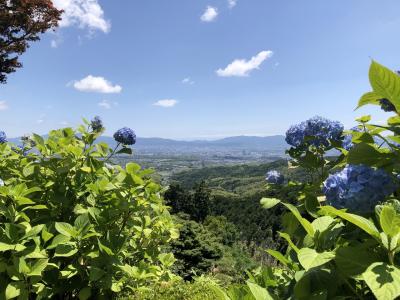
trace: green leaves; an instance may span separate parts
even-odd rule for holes
[[[400,110],[400,77],[396,74],[387,68],[374,61],[372,61],[369,72],[369,80],[374,92],[379,95],[383,98],[389,99],[399,112]]]
[[[78,233],[73,226],[67,223],[61,222],[56,222],[55,225],[55,229],[60,233],[68,237],[75,237],[79,234]]]
[[[397,267],[389,265],[380,261],[369,266],[367,270],[362,274],[362,277],[375,296],[379,300],[390,300],[395,299],[400,296],[400,271]]]
[[[388,205],[385,205],[382,210],[379,217],[380,224],[382,229],[389,237],[393,237],[398,234],[400,233],[400,215],[398,215],[393,207]]]
[[[321,209],[322,213],[332,214],[338,216],[347,221],[355,225],[367,233],[371,236],[378,240],[380,240],[380,234],[378,230],[372,222],[364,217],[353,214],[347,213],[341,210],[338,210],[330,206],[326,206]]]
[[[78,249],[77,249],[75,244],[73,243],[63,243],[65,244],[61,244],[57,245],[56,250],[55,248],[55,253],[54,257],[70,257],[74,255],[74,254],[78,252]]]
[[[126,164],[126,169],[118,165],[111,166],[106,163],[114,153],[105,143],[96,144],[96,139],[101,134],[81,125],[77,132],[70,128],[51,131],[46,138],[36,135],[26,142],[31,150],[25,155],[5,143],[0,145],[0,166],[2,179],[7,183],[0,187],[0,270],[0,298],[6,294],[8,298],[26,299],[36,297],[41,299],[56,298],[67,298],[73,295],[83,300],[99,295],[105,295],[112,298],[114,293],[122,291],[130,285],[139,288],[150,282],[171,277],[169,269],[174,263],[173,254],[160,252],[177,232],[161,196],[162,188],[150,179],[148,172],[135,163]],[[137,268],[136,276],[132,277],[121,273],[120,264]],[[130,154],[132,150],[123,146],[119,153]]]
[[[35,264],[31,267],[30,271],[28,274],[28,276],[40,276],[42,275],[42,271],[47,267],[49,259],[38,259]]]
[[[357,109],[365,105],[370,104],[375,105],[379,105],[379,100],[383,98],[378,94],[374,92],[368,92],[361,97],[358,103]]]
[[[275,206],[282,201],[278,200],[280,199],[272,198],[262,198],[260,201],[261,205],[266,209],[269,209]]]
[[[254,296],[255,300],[273,300],[272,296],[271,296],[267,290],[268,289],[263,288],[260,286],[256,284],[249,281],[247,281],[247,286],[248,286],[250,290],[252,295]]]
[[[5,292],[5,298],[6,300],[11,299],[13,299],[19,296],[20,296],[23,284],[19,282],[13,282],[9,284],[8,284],[6,289]]]
[[[298,254],[298,258],[300,263],[306,271],[312,268],[320,266],[330,261],[335,257],[335,253],[333,252],[325,252],[319,253],[314,250],[314,249],[307,248],[303,248],[299,250]]]
[[[337,265],[341,273],[349,277],[350,277],[362,274],[371,264],[379,260],[379,256],[374,253],[368,246],[360,245],[358,246],[348,246],[340,247],[336,252],[335,262]]]

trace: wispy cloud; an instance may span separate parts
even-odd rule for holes
[[[6,101],[0,101],[0,111],[3,111],[8,109],[9,107]]]
[[[229,77],[233,76],[242,77],[249,76],[250,72],[256,69],[259,69],[260,65],[268,58],[272,57],[273,52],[269,50],[267,51],[262,51],[255,56],[248,60],[242,59],[236,59],[225,68],[223,69],[218,69],[216,72],[218,76],[225,77]]]
[[[167,107],[167,108],[175,106],[178,102],[177,100],[173,99],[161,99],[163,100],[159,100],[156,102],[152,104],[156,106]]]
[[[115,106],[118,106],[118,102],[111,102],[107,100],[103,99],[105,100],[103,100],[98,103],[98,107],[99,106],[105,109],[110,109]]]
[[[99,30],[107,34],[110,31],[111,27],[110,21],[104,18],[104,12],[97,0],[53,0],[54,6],[65,11],[62,15],[62,19],[59,24],[61,28],[62,27],[76,26],[80,28],[87,28],[92,31]]]
[[[237,4],[237,0],[228,0],[228,7],[231,8],[235,7]]]
[[[213,21],[217,18],[218,14],[218,9],[214,7],[210,6],[207,6],[206,10],[204,12],[201,17],[200,16],[201,21],[205,22],[209,22]]]
[[[80,80],[73,83],[74,88],[80,91],[87,92],[109,93],[119,93],[122,91],[122,87],[119,85],[114,85],[103,77],[98,77],[90,75]]]
[[[190,77],[187,77],[185,78],[181,81],[183,84],[187,84],[192,85],[195,83]]]

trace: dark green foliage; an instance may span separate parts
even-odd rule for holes
[[[182,189],[180,185],[176,184],[171,185],[164,195],[167,204],[171,206],[172,210],[170,211],[175,214],[181,212],[189,215],[191,219],[201,223],[210,213],[210,192],[206,187],[204,182],[202,182],[195,187],[194,191],[187,192]]]
[[[239,240],[239,232],[237,227],[233,223],[229,222],[225,216],[208,216],[205,220],[203,224],[206,229],[212,233],[218,238],[219,242],[225,245],[230,246]]]
[[[178,239],[171,243],[171,248],[177,261],[174,266],[176,273],[183,277],[185,280],[192,279],[194,275],[199,275],[210,272],[217,262],[222,256],[222,245],[213,234],[205,229],[203,225],[191,220],[186,219],[184,215],[180,215],[177,219],[177,223],[180,224],[180,235]]]

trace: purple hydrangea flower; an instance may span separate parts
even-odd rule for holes
[[[7,141],[7,137],[4,131],[0,131],[0,144],[2,143],[6,143]]]
[[[344,127],[340,122],[329,120],[320,116],[316,116],[306,121],[296,125],[290,127],[286,134],[286,142],[290,145],[296,147],[303,145],[313,145],[317,147],[323,146],[327,147],[330,141],[340,141]]]
[[[362,213],[368,213],[373,211],[376,205],[395,191],[396,185],[392,177],[382,169],[375,169],[368,166],[360,165],[347,165],[343,170],[329,176],[323,184],[323,193],[325,194],[328,204],[339,209],[346,208],[351,212]]]
[[[99,116],[95,116],[92,120],[90,125],[93,130],[93,131],[98,132],[100,132],[104,127],[103,128],[103,123],[100,117]]]
[[[284,176],[279,172],[275,170],[271,170],[266,173],[266,178],[265,178],[268,183],[275,184],[283,184],[284,180]]]
[[[384,110],[386,112],[396,112],[396,108],[395,107],[390,101],[390,100],[383,98],[384,99],[380,99],[379,102],[382,110]]]
[[[132,145],[136,143],[136,137],[135,133],[132,129],[125,127],[123,127],[115,132],[113,136],[116,141],[124,145]]]

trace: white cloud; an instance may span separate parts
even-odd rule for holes
[[[64,12],[62,15],[62,19],[59,24],[61,28],[62,27],[77,26],[81,28],[87,28],[92,31],[99,30],[106,33],[110,31],[111,25],[109,21],[104,18],[104,12],[101,7],[97,0],[52,0],[56,8],[64,10]]]
[[[44,123],[44,119],[38,119],[36,122],[38,123],[36,124],[40,124]]]
[[[0,101],[0,111],[3,111],[8,109],[9,107],[6,101]]]
[[[206,22],[210,22],[216,19],[217,15],[218,17],[218,12],[217,8],[211,6],[207,6],[206,10],[205,11],[201,17],[200,16],[201,21]]]
[[[251,71],[255,69],[259,69],[260,65],[268,58],[272,57],[273,52],[269,50],[267,51],[262,51],[255,56],[253,56],[250,60],[240,59],[235,60],[231,63],[224,69],[218,69],[216,72],[218,76],[225,77],[236,76],[241,77],[248,76]]]
[[[166,107],[171,107],[175,106],[178,102],[177,100],[173,99],[163,99],[161,100],[160,100],[154,103],[153,105],[157,106]]]
[[[186,78],[184,78],[181,82],[184,84],[190,84],[190,85],[194,84],[194,81],[190,79],[192,78],[188,77]]]
[[[237,0],[228,0],[228,7],[231,8],[235,7],[237,4]]]
[[[119,85],[114,85],[103,77],[97,77],[90,75],[78,81],[75,81],[73,84],[74,88],[80,91],[88,92],[109,93],[119,93],[122,91],[122,87]]]
[[[102,100],[102,101],[98,103],[98,107],[99,106],[105,109],[110,109],[115,106],[118,106],[118,102],[111,102],[107,100],[103,99],[105,100]]]

